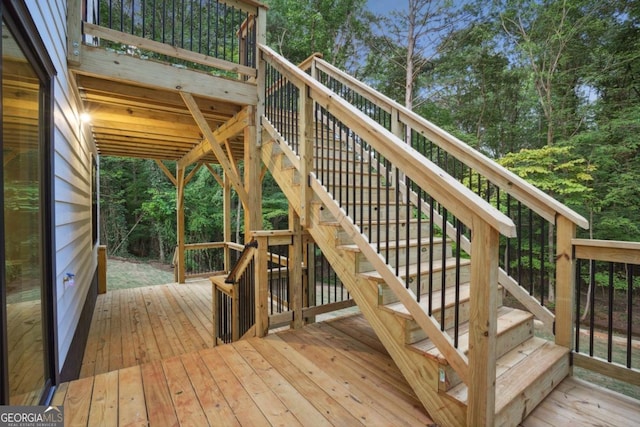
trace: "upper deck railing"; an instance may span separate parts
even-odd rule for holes
[[[188,67],[210,70],[216,74],[255,77],[258,14],[263,5],[251,0],[195,0],[186,1],[162,0],[70,0],[68,18],[69,48],[68,57],[71,62],[79,61],[79,42],[97,45],[145,58],[161,60]]]

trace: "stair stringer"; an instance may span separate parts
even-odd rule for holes
[[[335,227],[322,225],[319,208],[311,209],[308,231],[362,312],[432,418],[442,425],[466,425],[467,406],[446,394],[438,392],[439,364],[411,350],[405,345],[403,324],[395,315],[379,307],[378,289],[373,283],[356,273],[354,255],[336,247]],[[262,160],[271,172],[274,179],[298,214],[301,210],[301,188],[299,184],[294,184],[294,176],[298,171],[294,168],[281,169],[282,153],[274,153],[273,147],[277,142],[264,143],[262,147]],[[330,195],[326,192],[317,180],[312,179],[312,187],[316,200],[330,199]],[[353,229],[345,231],[351,235],[358,232],[353,225]],[[427,315],[418,307],[424,316]]]

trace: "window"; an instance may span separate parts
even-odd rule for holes
[[[51,86],[53,69],[40,40],[35,38],[38,34],[23,3],[18,1],[5,1],[0,7],[2,22],[2,87],[0,92],[2,100],[2,158],[0,180],[2,191],[0,215],[4,238],[0,245],[0,301],[2,336],[3,334],[0,404],[29,405],[44,403],[55,374],[53,359],[52,321],[54,285],[52,278],[52,257],[51,152]]]

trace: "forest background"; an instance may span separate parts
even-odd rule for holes
[[[295,64],[318,51],[325,59],[413,110],[505,166],[590,219],[591,228],[580,236],[640,242],[640,2],[585,0],[444,1],[410,0],[395,2],[396,9],[385,15],[376,15],[365,0],[268,0],[268,44]],[[106,244],[110,255],[170,261],[176,245],[176,190],[152,160],[105,157],[100,159],[100,212],[101,244]],[[186,243],[223,241],[222,190],[207,169],[201,169],[185,189]],[[288,203],[268,174],[263,185],[264,229],[287,228]],[[234,196],[233,219],[242,218],[242,212]],[[237,241],[241,241],[242,225],[240,220],[234,228]],[[176,165],[164,162],[171,171]]]

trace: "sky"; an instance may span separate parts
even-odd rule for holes
[[[387,13],[392,10],[398,8],[398,6],[404,7],[404,0],[400,2],[397,0],[368,0],[368,9],[377,14]],[[400,6],[399,3],[403,3]]]

